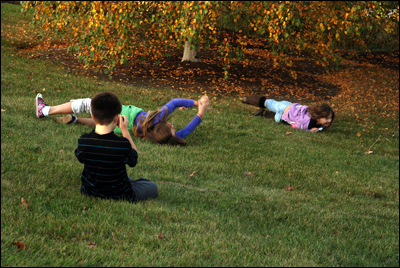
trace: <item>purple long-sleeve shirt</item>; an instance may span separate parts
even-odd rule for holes
[[[181,107],[193,107],[194,105],[194,100],[188,99],[173,99],[165,105],[160,109],[163,111],[154,118],[154,123],[155,125],[159,123],[161,118],[163,117],[166,111],[168,111],[167,116],[171,114],[176,108]],[[183,139],[193,131],[202,121],[202,120],[197,114],[186,127],[176,132],[176,136],[179,138]],[[140,121],[137,119],[143,116],[144,119],[147,115],[147,112],[141,111],[143,112],[138,113],[135,119],[134,124],[138,126],[139,130],[142,131]]]
[[[310,123],[310,119],[308,112],[307,113],[308,106],[302,105],[298,103],[292,103],[291,106],[288,111],[284,114],[283,114],[281,119],[289,123],[294,128],[300,129],[304,130],[309,131],[308,127]]]

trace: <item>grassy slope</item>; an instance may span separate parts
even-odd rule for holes
[[[134,103],[146,110],[158,108],[172,98],[192,96],[183,92],[142,89],[123,84],[98,82],[93,78],[75,76],[49,62],[21,57],[17,54],[17,46],[27,41],[18,35],[24,28],[18,6],[2,4],[1,75],[1,266],[276,266],[398,266],[399,256],[399,205],[398,193],[399,185],[398,126],[382,118],[380,124],[391,126],[397,135],[385,137],[373,147],[374,154],[363,154],[382,133],[372,132],[361,140],[354,134],[361,130],[353,120],[345,114],[337,118],[331,131],[315,135],[305,132],[293,130],[291,135],[285,135],[288,127],[263,118],[252,116],[253,108],[240,104],[236,99],[220,97],[212,100],[213,109],[206,114],[203,123],[187,139],[188,147],[161,146],[134,139],[139,151],[139,165],[127,172],[132,178],[144,177],[155,181],[159,187],[160,195],[156,200],[134,204],[101,200],[84,197],[79,194],[80,176],[83,167],[74,157],[77,139],[82,133],[91,131],[90,127],[79,125],[67,126],[54,123],[54,117],[38,120],[34,112],[35,91],[42,92],[45,100],[52,105],[66,102],[73,98],[90,97],[99,91],[110,90],[117,93],[123,102]],[[176,111],[172,121],[177,129],[183,128],[195,114],[197,110],[189,109],[184,111]],[[12,241],[22,241],[27,247],[23,250],[17,250]],[[26,209],[20,205],[22,197],[32,204]],[[252,172],[255,176],[243,176],[243,172]],[[286,186],[294,187],[294,191],[285,191]],[[96,243],[95,247],[89,247],[89,243]]]

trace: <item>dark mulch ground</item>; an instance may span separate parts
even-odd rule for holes
[[[319,81],[317,78],[328,71],[305,55],[294,59],[291,69],[297,71],[297,79],[293,79],[289,74],[289,69],[273,68],[273,62],[271,57],[261,56],[267,54],[258,52],[268,50],[267,46],[260,45],[252,47],[250,45],[246,48],[251,49],[252,54],[246,54],[245,57],[250,60],[250,64],[244,67],[242,63],[232,63],[230,71],[230,76],[228,80],[223,80],[223,61],[215,48],[207,51],[201,51],[202,63],[181,62],[183,50],[169,50],[171,56],[162,59],[159,65],[149,60],[137,63],[133,65],[119,67],[113,72],[112,81],[127,83],[144,88],[149,87],[153,88],[182,90],[188,92],[199,92],[207,94],[241,96],[247,94],[261,94],[278,100],[301,101],[306,96],[314,96],[312,100],[321,101],[326,100],[338,94],[341,90],[335,85]],[[20,47],[20,52],[30,58],[38,58],[49,59],[59,64],[68,71],[83,75],[94,76],[101,80],[111,81],[107,75],[84,69],[83,65],[79,63],[73,55],[68,54],[65,45],[55,45],[46,49],[33,46],[26,46]],[[346,61],[340,65],[340,69],[353,68],[367,64],[377,68],[399,69],[399,50],[390,52],[381,52],[359,53],[355,57],[346,52],[341,55]],[[1,1],[9,3],[19,3],[19,1]]]
[[[317,97],[316,100],[325,100],[338,94],[340,89],[335,85],[318,81],[316,76],[325,74],[326,70],[311,59],[303,58],[294,61],[293,69],[299,73],[296,80],[292,78],[287,70],[272,67],[272,59],[267,59],[255,56],[247,56],[253,64],[245,67],[241,64],[233,64],[230,71],[230,76],[228,80],[223,79],[223,69],[222,61],[218,62],[216,52],[211,50],[201,53],[202,62],[198,63],[180,62],[184,51],[173,51],[171,57],[165,58],[158,65],[151,61],[139,62],[130,67],[118,67],[113,74],[112,81],[127,83],[137,86],[165,89],[173,89],[211,94],[224,95],[262,94],[272,98],[298,101],[295,88],[303,88],[302,93],[307,92]],[[53,48],[43,51],[28,52],[32,58],[46,58],[58,63],[68,71],[84,75],[95,76],[102,80],[110,81],[107,75],[84,69],[74,56],[67,53],[66,48]],[[378,68],[399,69],[399,51],[394,52],[383,52],[361,53],[357,56],[343,55],[343,58],[362,64],[368,63]],[[350,68],[343,64],[339,68]],[[357,68],[357,64],[350,67]]]

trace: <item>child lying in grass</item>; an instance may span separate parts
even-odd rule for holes
[[[333,121],[335,116],[334,112],[330,106],[326,104],[320,104],[310,107],[286,101],[276,101],[272,99],[267,99],[266,97],[259,95],[249,95],[241,98],[242,103],[252,105],[263,109],[258,110],[255,115],[261,114],[265,111],[264,108],[266,108],[270,111],[275,112],[275,122],[283,122],[289,124],[294,128],[300,129],[312,132],[317,132],[330,127]]]
[[[200,124],[209,104],[209,98],[204,95],[197,101],[189,99],[173,99],[161,108],[154,111],[145,112],[141,109],[132,105],[122,105],[122,110],[121,114],[126,116],[129,122],[129,129],[135,136],[143,138],[159,144],[186,145],[185,137],[194,131],[195,128]],[[87,118],[76,118],[77,115],[84,112],[91,114],[91,98],[79,99],[72,99],[70,102],[55,106],[48,106],[44,101],[40,92],[36,97],[36,114],[39,119],[49,115],[60,114],[67,114],[74,113],[74,115],[68,115],[55,119],[59,122],[66,123],[79,123],[94,126],[95,122],[91,119]],[[192,107],[198,105],[198,113],[186,127],[179,131],[176,131],[173,125],[168,122],[170,114],[178,107]],[[118,125],[114,131],[117,133],[122,133]]]

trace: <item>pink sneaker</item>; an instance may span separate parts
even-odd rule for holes
[[[41,94],[39,92],[36,97],[36,112],[37,118],[41,118],[45,116],[43,115],[42,110],[46,105],[43,99]]]

